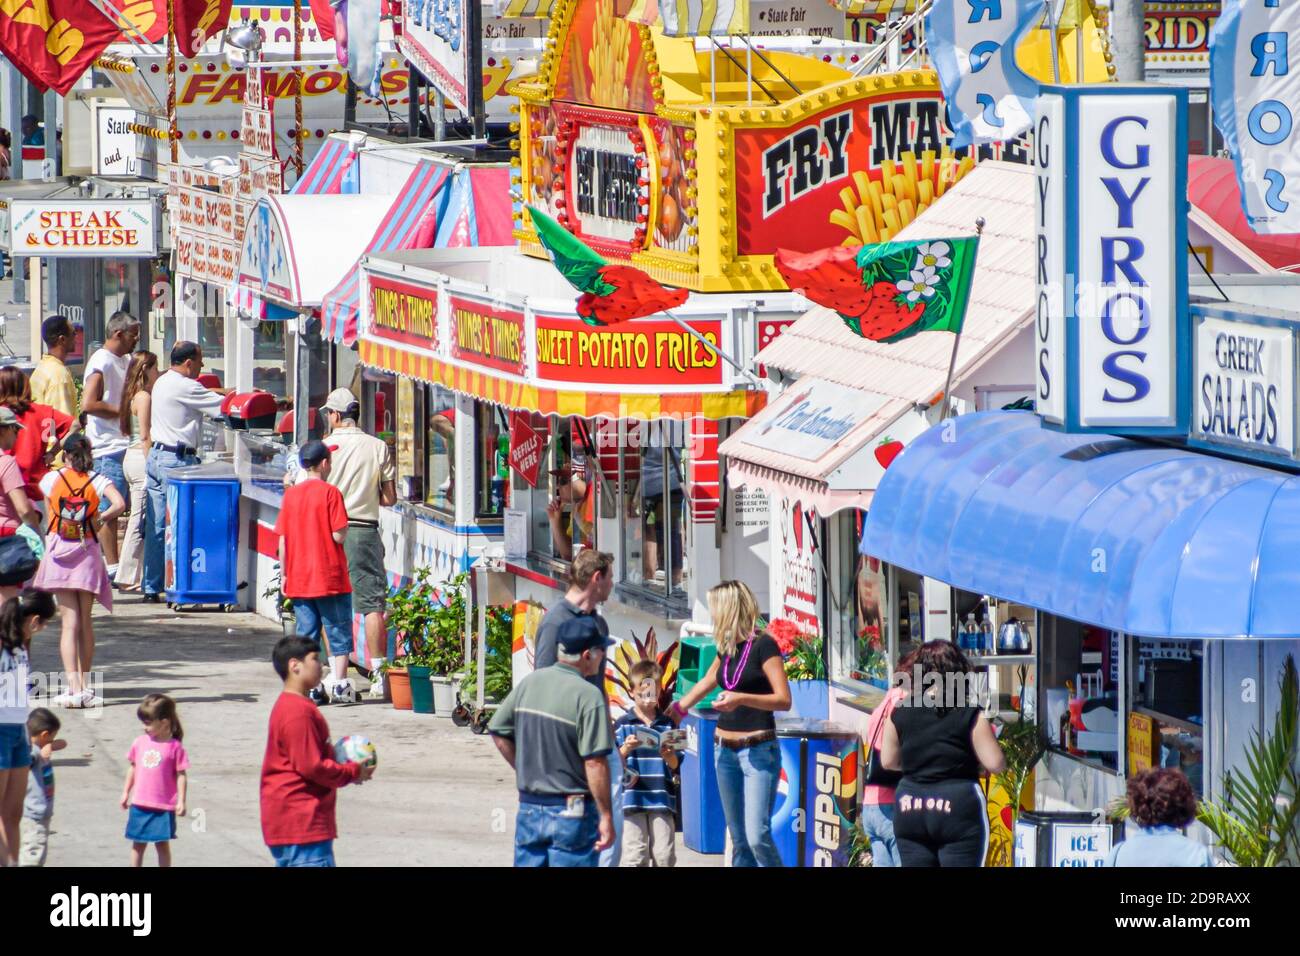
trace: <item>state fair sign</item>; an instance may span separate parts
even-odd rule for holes
[[[151,257],[157,252],[155,206],[151,199],[113,200],[13,200],[10,207],[10,253],[15,256],[91,257]]]
[[[1047,180],[1040,178],[1038,256],[1040,320],[1046,303],[1050,335],[1039,329],[1039,395],[1045,388],[1043,346],[1050,350],[1053,312],[1062,304],[1065,311],[1064,418],[1056,424],[1068,431],[1100,431],[1121,434],[1186,434],[1190,404],[1190,348],[1187,341],[1186,211],[1185,160],[1187,90],[1149,86],[1048,87],[1044,87],[1039,106],[1064,132],[1049,138],[1049,149],[1064,150],[1063,162],[1052,156]]]

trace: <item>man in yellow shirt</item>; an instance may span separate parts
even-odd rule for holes
[[[30,385],[32,402],[47,405],[75,419],[78,415],[77,400],[74,378],[64,362],[75,346],[75,335],[69,319],[60,315],[52,315],[42,322],[42,338],[46,347],[46,354],[42,355],[30,376]]]

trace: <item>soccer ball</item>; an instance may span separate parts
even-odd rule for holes
[[[335,746],[335,752],[336,760],[341,763],[353,762],[372,767],[377,765],[377,752],[375,746],[367,737],[359,735],[350,735],[339,739]]]

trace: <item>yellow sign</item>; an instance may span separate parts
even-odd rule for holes
[[[1129,777],[1154,766],[1156,727],[1153,719],[1139,713],[1131,712],[1128,719],[1127,770]]]

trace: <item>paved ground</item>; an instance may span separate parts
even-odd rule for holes
[[[112,617],[98,610],[96,669],[104,673],[101,712],[60,711],[69,747],[56,756],[56,806],[49,864],[63,866],[126,865],[130,850],[122,835],[126,813],[117,805],[126,769],[125,753],[140,730],[134,710],[148,692],[164,692],[177,699],[191,761],[189,822],[183,821],[174,851],[175,865],[261,866],[271,863],[259,835],[258,783],[267,716],[281,685],[268,660],[280,630],[252,613],[176,612],[129,597],[119,601]],[[346,788],[339,797],[340,865],[509,865],[516,800],[512,775],[488,737],[479,737],[445,719],[394,710],[387,702],[325,708],[332,734],[363,733],[375,740],[381,763],[371,783]],[[47,628],[33,641],[33,669],[58,669],[57,630]],[[718,865],[720,857],[697,856],[678,844],[681,865]]]

